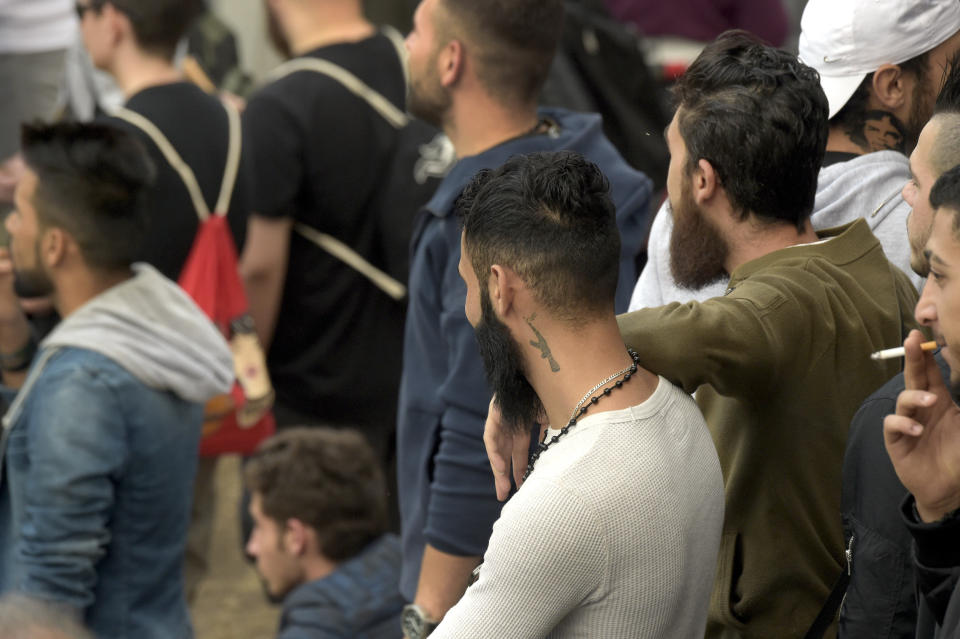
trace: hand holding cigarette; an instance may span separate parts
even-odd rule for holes
[[[942,378],[933,355],[921,348],[922,334],[914,329],[905,342],[904,390],[898,397],[895,414],[887,416],[884,421],[884,438],[888,454],[901,481],[915,497],[917,510],[921,518],[927,522],[937,521],[950,512],[960,507],[960,409],[953,400]]]

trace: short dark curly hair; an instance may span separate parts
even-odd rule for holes
[[[386,491],[383,477],[373,451],[362,435],[352,430],[315,427],[287,429],[264,441],[244,465],[244,478],[249,491],[260,495],[263,514],[281,523],[291,519],[297,519],[316,530],[322,554],[331,561],[342,562],[355,556],[387,530]]]
[[[556,318],[576,324],[613,309],[618,278],[620,242],[608,180],[596,165],[571,150],[515,156],[498,169],[480,171],[468,185],[457,202],[456,208],[463,221],[464,244],[481,285],[487,281],[492,265],[499,264],[513,269],[531,289],[536,299]]]
[[[707,46],[678,81],[674,91],[678,107],[677,123],[688,152],[688,171],[694,170],[701,158],[710,162],[736,211],[744,217],[751,212],[763,220],[788,222],[802,228],[813,209],[817,180],[825,151],[828,132],[828,104],[816,71],[800,62],[795,56],[764,44],[754,36],[742,31],[727,31]]]

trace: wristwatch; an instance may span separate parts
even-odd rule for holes
[[[408,604],[403,608],[402,615],[402,629],[406,639],[423,639],[432,633],[438,625],[437,621],[432,620],[422,608],[415,604]]]

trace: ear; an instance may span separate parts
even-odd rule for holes
[[[491,267],[491,271],[488,281],[488,291],[493,308],[501,319],[505,319],[514,310],[519,279],[513,270],[496,264]]]
[[[41,249],[41,258],[45,266],[49,268],[60,266],[66,258],[72,240],[63,229],[54,227],[43,230],[40,243]]]
[[[718,192],[720,188],[719,179],[712,165],[708,160],[702,158],[698,160],[696,169],[693,170],[691,177],[691,187],[693,196],[696,203],[700,205],[712,199]]]
[[[294,518],[290,518],[286,522],[284,533],[285,548],[292,554],[298,556],[305,554],[308,546],[309,529],[305,523],[298,519]]]
[[[871,86],[873,96],[877,104],[881,109],[892,112],[896,112],[905,106],[912,87],[908,74],[904,73],[900,66],[892,64],[883,64],[874,73]]]
[[[109,35],[112,40],[111,44],[115,46],[121,42],[124,37],[135,39],[132,24],[128,16],[123,12],[114,7],[112,3],[108,2],[102,5],[101,11],[109,27]]]
[[[456,84],[462,75],[465,63],[465,49],[463,43],[458,40],[452,40],[444,46],[437,58],[438,71],[441,84],[444,88],[448,88]]]

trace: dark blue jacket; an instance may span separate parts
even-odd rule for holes
[[[404,602],[397,588],[400,568],[400,543],[395,535],[387,534],[371,544],[359,555],[341,564],[335,572],[323,578],[302,585],[289,594],[284,601],[277,639],[398,639],[402,634],[400,617]]]
[[[602,133],[600,116],[546,109],[540,113],[559,123],[559,134],[530,136],[511,140],[478,155],[464,158],[453,168],[419,218],[413,233],[409,296],[398,420],[398,479],[403,539],[403,568],[400,590],[409,601],[415,594],[423,551],[427,543],[444,552],[461,556],[482,555],[501,507],[495,496],[494,483],[481,438],[491,392],[487,385],[473,330],[464,314],[466,288],[457,271],[460,254],[460,222],[452,213],[453,206],[465,185],[480,169],[498,167],[513,155],[542,151],[575,150],[598,165],[610,181],[621,238],[621,259],[616,311],[625,312],[637,277],[637,256],[643,251],[651,193],[651,180],[628,165]]]

